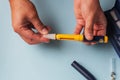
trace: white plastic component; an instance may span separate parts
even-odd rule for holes
[[[56,39],[55,36],[57,34],[49,34],[42,36],[49,39],[51,39],[55,40]]]

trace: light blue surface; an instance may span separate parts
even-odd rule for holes
[[[92,73],[93,73],[98,80],[110,80],[110,59],[114,56],[117,60],[117,67],[116,65],[117,71],[116,69],[117,75],[117,79],[115,80],[120,80],[120,60],[116,54],[116,53],[110,44],[105,45],[87,46],[82,43],[77,42],[65,41],[54,41],[49,44],[44,44],[34,45],[32,46],[27,44],[15,33],[14,33],[12,28],[11,23],[10,9],[8,0],[0,0],[0,80],[86,80],[83,76],[76,71],[72,66],[71,68],[71,63],[75,60],[79,62],[80,64],[84,66]],[[34,0],[34,2],[37,8],[40,17],[43,22],[47,25],[48,25],[52,26],[53,30],[53,32],[62,33],[73,33],[75,27],[75,21],[73,9],[73,0]],[[103,10],[111,9],[114,3],[114,0],[101,0],[101,3]]]

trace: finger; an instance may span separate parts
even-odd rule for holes
[[[31,45],[35,44],[39,44],[43,42],[42,41],[34,40],[36,39],[31,39],[21,36],[22,39],[27,43]],[[41,40],[42,40],[42,39],[41,38]],[[46,43],[47,43],[47,42],[46,41]]]
[[[28,26],[26,27],[31,28],[35,29],[34,25],[32,23],[28,22],[24,22],[22,26]]]
[[[50,26],[46,26],[46,27],[49,33],[51,31],[51,27]]]
[[[94,35],[99,36],[105,36],[106,34],[106,25],[94,25]]]
[[[41,43],[41,41],[38,41],[40,42],[33,40],[35,39],[31,39],[21,36],[22,39],[27,43],[31,45]]]
[[[90,17],[87,19],[86,18],[85,29],[85,36],[87,40],[92,40],[93,38],[93,30],[94,18],[92,16]]]
[[[94,37],[95,36],[97,36],[97,32],[99,31],[95,30],[93,32]]]
[[[97,35],[100,36],[105,36],[106,35],[106,31],[105,30],[101,30],[97,32]]]
[[[89,45],[92,43],[90,42],[83,41],[84,44]],[[82,34],[84,35],[85,31],[84,30]]]
[[[75,29],[74,34],[80,34],[82,30],[83,26],[79,24],[77,24]]]
[[[35,17],[31,19],[31,23],[33,24],[36,29],[36,31],[37,29],[39,33],[43,34],[47,34],[49,32],[47,28],[43,25],[38,16]]]
[[[36,33],[30,29],[25,27],[21,27],[23,28],[20,28],[19,32],[18,32],[20,36],[25,37],[23,38],[29,39],[29,42],[32,38],[34,41],[35,42],[43,42],[48,43],[50,41],[47,39],[42,37],[44,36],[40,35],[42,34]]]

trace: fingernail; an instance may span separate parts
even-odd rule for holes
[[[86,37],[87,40],[92,40],[93,39],[93,35],[92,34],[88,34]]]
[[[49,31],[45,28],[42,29],[42,34],[47,34],[48,32]]]

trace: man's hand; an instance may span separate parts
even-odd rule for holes
[[[45,26],[46,25],[43,25],[39,18],[35,7],[31,1],[27,0],[9,0],[10,2],[11,9],[12,15],[12,24],[15,32],[17,32],[21,37],[21,38],[29,44],[36,44],[44,42],[44,43],[48,43],[50,41],[42,36],[50,31],[50,28]],[[34,32],[34,30],[32,29],[36,29],[37,31],[38,32]]]
[[[106,35],[106,28],[107,22],[104,14],[100,6],[99,0],[74,0],[74,9],[77,23],[76,28],[74,33],[76,34],[80,34],[83,28],[85,30],[83,31],[86,38],[86,39],[91,40],[93,39],[93,36],[102,36]],[[85,43],[91,45],[96,43]]]

